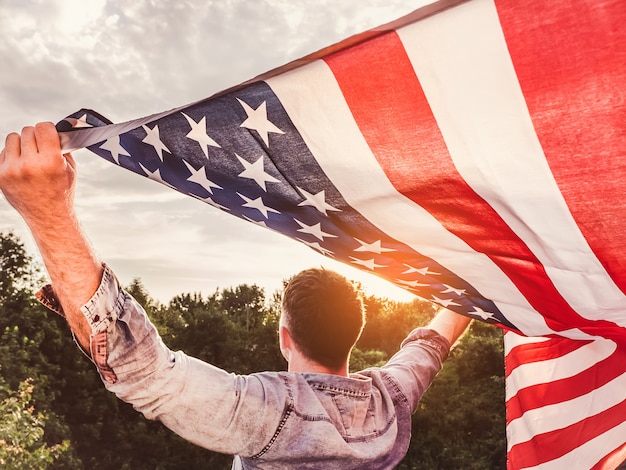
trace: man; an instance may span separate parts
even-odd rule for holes
[[[52,123],[42,123],[6,137],[5,149],[0,153],[0,189],[29,226],[44,261],[53,287],[44,290],[40,300],[65,316],[77,340],[93,360],[107,388],[149,418],[159,420],[186,439],[211,450],[235,455],[234,468],[294,468],[391,469],[403,459],[410,441],[411,417],[417,403],[436,375],[451,346],[465,330],[470,320],[446,310],[440,312],[426,329],[415,329],[404,342],[401,349],[384,367],[348,374],[349,355],[363,328],[363,309],[359,295],[347,280],[333,272],[320,269],[307,270],[294,277],[285,290],[279,335],[281,350],[288,362],[288,371],[237,376],[178,352],[172,352],[164,345],[140,306],[122,289],[111,270],[98,259],[80,228],[73,205],[76,170],[73,157],[61,153],[58,135]]]

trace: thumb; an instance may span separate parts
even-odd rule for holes
[[[71,153],[65,153],[67,154],[63,154],[63,156],[66,160],[68,164],[72,169],[72,170],[76,171],[76,163]]]

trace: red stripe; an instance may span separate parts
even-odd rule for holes
[[[522,388],[506,402],[507,424],[512,421],[522,416],[524,412],[545,406],[564,402],[586,394],[610,382],[623,374],[626,370],[626,355],[623,350],[618,349],[608,357],[595,364],[591,367],[573,376]],[[576,341],[563,338],[564,343]],[[508,362],[509,357],[505,358]]]
[[[592,341],[578,341],[562,338],[554,338],[538,343],[523,344],[515,347],[506,355],[506,378],[520,365],[543,361],[557,358],[574,351],[590,343]]]
[[[571,211],[593,251],[622,291],[626,292],[626,265],[623,254],[626,250],[626,206],[624,195],[626,184],[626,54],[626,3],[622,0],[554,0],[545,2],[526,0],[495,0],[507,43],[536,131],[551,169]]]
[[[573,451],[582,444],[623,423],[623,418],[626,414],[626,399],[620,403],[604,411],[565,428],[537,435],[530,440],[513,446],[508,453],[510,468],[523,468],[530,467],[559,458],[568,453]]]
[[[556,331],[578,327],[591,334],[609,337],[619,337],[626,342],[626,332],[607,321],[590,321],[581,317],[565,302],[548,277],[541,263],[489,205],[469,187],[456,170],[422,89],[400,40],[394,31],[327,57],[325,60],[333,72],[358,125],[379,163],[397,190],[427,210],[450,231],[461,238],[476,251],[486,254],[514,283],[535,309],[543,314],[549,326]]]
[[[623,65],[626,48],[626,9],[622,0],[589,2],[576,0],[541,2],[495,0],[509,50],[538,136],[551,169],[574,218],[595,254],[622,291],[626,290],[626,264],[621,260],[626,244],[624,225],[626,209],[623,199],[626,176],[625,128],[626,116],[626,70]],[[517,449],[509,454],[539,453],[532,460],[547,460],[543,456],[551,444],[539,439],[535,445]],[[614,367],[613,376],[625,367],[621,364],[599,364],[592,369],[598,374],[609,374],[610,367]],[[626,412],[623,407],[612,410],[615,425],[622,423]],[[601,461],[595,468],[613,468],[621,461],[619,455],[613,463]],[[572,448],[586,441],[582,436],[571,435]],[[568,435],[556,432],[554,436],[559,442],[568,442]],[[597,378],[589,371],[588,380],[593,384]],[[542,393],[538,390],[525,390],[520,393]],[[616,355],[606,361],[615,362]]]

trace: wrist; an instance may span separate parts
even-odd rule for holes
[[[429,324],[429,328],[433,329],[446,338],[453,345],[463,334],[467,329],[468,326],[471,321],[471,318],[461,315],[446,309],[442,309]]]

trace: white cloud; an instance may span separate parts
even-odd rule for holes
[[[54,23],[57,29],[69,35],[75,35],[79,33],[83,33],[92,23],[94,23],[102,17],[106,4],[106,0],[90,0],[86,2],[83,0],[54,0],[52,3],[56,4],[58,11],[58,15],[57,19]]]
[[[205,97],[349,36],[407,13],[415,5],[405,0],[255,0],[164,0],[159,2],[147,0],[3,0],[0,16],[0,64],[12,64],[0,74],[0,137],[40,120],[58,120],[83,107],[92,108],[115,121],[131,119],[179,106]],[[314,251],[284,237],[235,218],[101,160],[85,151],[76,153],[79,166],[77,209],[99,255],[113,265],[124,284],[139,275],[153,295],[164,300],[184,290],[210,293],[217,287],[225,287],[243,282],[256,283],[271,290],[280,287],[281,280],[310,265],[327,264],[353,277],[372,278],[323,258]],[[34,245],[23,223],[4,201],[0,199],[0,230],[14,229],[34,254]]]

